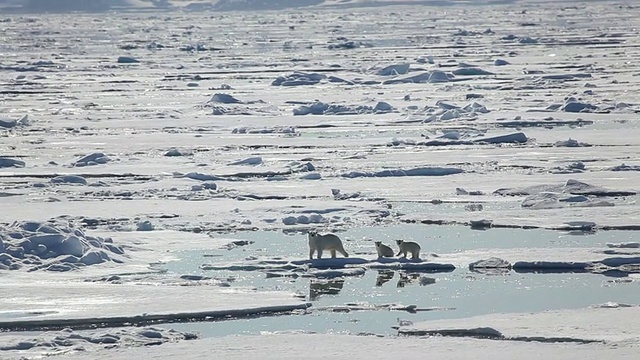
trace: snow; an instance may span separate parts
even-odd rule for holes
[[[123,326],[127,323],[139,323],[190,319],[219,318],[288,311],[307,308],[308,304],[294,298],[293,294],[284,292],[269,292],[223,286],[220,280],[207,280],[200,286],[184,286],[189,279],[162,282],[146,281],[145,277],[121,282],[116,278],[97,278],[93,281],[66,281],[61,285],[65,278],[50,276],[41,276],[36,280],[26,275],[14,275],[7,279],[0,285],[0,289],[4,295],[1,300],[0,327],[4,329],[75,326],[80,327],[89,327],[93,324],[99,323]],[[126,276],[118,277],[127,280]]]
[[[50,271],[67,271],[76,270],[84,266],[89,266],[109,261],[120,263],[124,262],[122,247],[113,244],[113,240],[109,238],[96,237],[85,234],[82,229],[66,221],[37,222],[15,222],[6,227],[0,226],[0,236],[2,240],[1,269],[18,270],[22,269],[30,272],[39,270]]]
[[[485,337],[484,335],[465,334],[465,330],[481,328],[490,329],[493,335],[488,337],[494,337],[512,339],[523,339],[516,341],[565,342],[585,343],[592,342],[602,342],[609,346],[637,344],[640,327],[637,323],[629,320],[640,314],[640,307],[621,304],[605,304],[601,306],[594,306],[590,308],[566,310],[549,311],[538,313],[530,313],[514,314],[509,313],[485,315],[471,318],[450,320],[438,320],[421,323],[416,323],[410,326],[400,328],[398,333],[417,335],[433,335],[443,332],[454,330],[459,330],[460,336]]]
[[[418,358],[424,356],[425,352],[435,356],[489,360],[511,359],[516,353],[519,359],[530,360],[546,357],[565,360],[578,358],[592,360],[613,356],[617,359],[635,359],[638,349],[633,343],[623,343],[618,345],[557,343],[553,344],[533,342],[499,341],[442,337],[415,338],[411,337],[384,337],[329,334],[265,334],[258,336],[234,336],[177,342],[154,347],[120,349],[99,351],[94,354],[95,358],[106,356],[114,360],[135,358],[142,356],[147,359],[162,359],[177,357],[187,360],[204,359],[212,352],[226,359],[243,359],[248,358],[271,359],[319,359],[344,357],[347,350],[350,359],[371,359],[372,353],[376,356],[392,356],[400,358]],[[65,360],[86,358],[87,354],[60,356]]]
[[[87,319],[93,316],[135,316],[136,311],[164,315],[197,311],[224,311],[305,304],[287,294],[240,289],[217,277],[217,270],[255,270],[322,277],[366,276],[373,267],[407,271],[548,272],[575,271],[627,277],[637,271],[638,255],[633,234],[598,247],[487,249],[427,255],[424,262],[372,260],[372,247],[352,259],[310,263],[293,254],[305,253],[305,245],[292,246],[291,253],[276,263],[217,234],[221,232],[268,230],[302,233],[311,229],[336,231],[408,223],[423,224],[427,238],[437,244],[455,235],[429,239],[430,226],[462,225],[487,232],[503,227],[550,229],[585,234],[617,229],[640,230],[638,163],[633,160],[638,151],[636,74],[628,58],[638,44],[633,10],[602,3],[515,1],[508,7],[449,2],[446,18],[433,1],[374,2],[358,0],[196,2],[132,0],[81,4],[1,0],[3,37],[3,99],[0,120],[0,227],[2,288],[20,318]],[[586,358],[627,351],[587,345],[585,351],[572,345],[495,344],[485,353],[477,351],[479,340],[423,339],[428,346],[412,346],[417,339],[395,339],[407,353],[453,349],[467,355],[499,358],[499,351],[557,358],[583,353]],[[223,258],[188,274],[161,274],[157,265],[177,258],[180,251],[218,249],[247,252],[247,262]],[[328,341],[362,349],[353,357],[370,357],[371,349],[384,349],[392,339],[346,337]],[[256,338],[253,350],[264,356],[271,345]],[[255,8],[287,11],[215,12]],[[78,305],[77,293],[87,293],[87,303]],[[308,335],[320,344],[330,335]],[[79,10],[71,17],[51,10]]]
[[[14,353],[18,356],[26,351],[35,356],[49,356],[86,351],[126,346],[144,346],[157,345],[167,342],[175,342],[181,340],[191,340],[197,338],[197,334],[187,333],[159,328],[148,327],[137,329],[119,329],[115,331],[103,331],[77,332],[69,328],[54,332],[49,332],[36,336],[23,335],[19,333],[11,335],[0,335],[0,340],[3,344],[0,349],[4,353],[5,359],[12,359]]]

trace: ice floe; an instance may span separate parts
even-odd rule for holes
[[[136,282],[116,282],[106,285],[100,282],[87,281],[83,282],[66,280],[62,283],[51,275],[42,277],[39,281],[26,281],[24,276],[13,276],[0,284],[0,289],[5,294],[0,301],[0,329],[62,329],[68,327],[80,328],[111,327],[126,326],[132,324],[142,325],[174,321],[209,320],[251,316],[263,314],[284,313],[309,307],[308,303],[296,299],[291,292],[259,291],[246,288],[204,285],[196,286],[182,286],[184,281],[176,284],[146,281]],[[78,306],[77,294],[82,294],[82,306]],[[22,284],[20,293],[11,291]],[[24,297],[29,297],[29,302],[19,301]]]
[[[570,179],[565,182],[558,184],[547,184],[537,185],[521,188],[504,188],[495,190],[494,194],[506,196],[515,196],[530,195],[544,193],[554,193],[589,196],[606,197],[626,196],[635,195],[637,191],[629,190],[615,190],[593,185],[573,179]]]
[[[486,338],[500,340],[520,341],[527,342],[532,341],[548,343],[569,343],[584,344],[593,343],[622,344],[638,340],[637,334],[640,329],[631,319],[640,313],[640,306],[622,306],[617,305],[597,306],[582,309],[549,311],[530,314],[493,314],[464,319],[429,321],[399,328],[399,334],[410,335],[436,335],[460,337]]]
[[[427,348],[431,354],[446,354],[458,358],[485,360],[505,359],[505,354],[517,354],[520,360],[534,360],[542,357],[560,360],[607,358],[614,355],[616,359],[631,360],[635,359],[637,349],[633,343],[636,339],[613,341],[609,344],[596,343],[582,344],[567,342],[551,344],[534,341],[489,341],[482,339],[435,336],[426,337],[392,336],[376,336],[370,333],[360,334],[335,334],[282,333],[272,332],[258,335],[232,336],[206,338],[166,344],[158,347],[130,348],[113,350],[101,350],[90,356],[120,360],[145,357],[177,357],[187,360],[195,360],[199,354],[215,352],[226,359],[258,358],[268,360],[282,359],[283,350],[290,358],[323,359],[329,357],[338,358],[344,355],[344,349],[349,349],[349,358],[355,360],[370,360],[373,353],[379,356],[396,356],[404,359],[423,357]],[[609,337],[623,339],[632,337],[623,333],[623,326],[633,320],[627,317]],[[544,326],[545,323],[538,322],[533,326]],[[588,321],[588,314],[583,314]]]

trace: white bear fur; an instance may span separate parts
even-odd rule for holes
[[[336,251],[341,253],[344,257],[348,257],[348,253],[344,250],[343,245],[341,239],[337,236],[333,234],[327,234],[321,235],[314,231],[310,231],[308,234],[310,254],[309,252],[309,259],[313,259],[313,255],[317,250],[317,258],[321,260],[323,250],[330,250],[332,259],[336,257]]]
[[[395,256],[400,256],[402,253],[404,258],[408,257],[407,256],[407,253],[411,253],[412,255],[411,259],[419,259],[419,254],[421,249],[420,245],[414,242],[408,242],[401,240],[396,240],[396,242],[399,247],[399,251],[397,255]]]
[[[388,246],[384,244],[383,245],[381,241],[376,241],[375,244],[377,252],[379,258],[386,257],[392,257],[394,256],[394,252],[391,247]]]

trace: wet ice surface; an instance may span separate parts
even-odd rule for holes
[[[631,5],[599,2],[449,7],[445,18],[440,7],[360,7],[360,1],[324,2],[312,11],[217,13],[215,5],[196,12],[157,11],[95,14],[5,15],[1,21],[5,38],[0,72],[3,101],[0,107],[0,195],[1,201],[0,268],[14,308],[1,314],[2,320],[61,320],[69,310],[85,322],[98,314],[130,321],[138,304],[148,319],[192,311],[256,310],[262,305],[296,307],[312,302],[307,315],[176,325],[187,332],[197,328],[206,336],[263,331],[300,329],[387,333],[409,315],[412,321],[472,316],[493,312],[577,308],[608,301],[632,302],[638,271],[635,233],[603,230],[638,230],[637,98],[636,70],[630,60],[637,52],[637,19]],[[311,228],[343,235],[354,265],[343,270],[306,264],[307,244],[304,233]],[[375,262],[373,239],[392,245],[396,237],[421,243],[425,262]],[[140,303],[108,307],[123,289]],[[136,295],[147,285],[164,301],[153,304]],[[26,303],[15,291],[25,281],[35,300]],[[87,298],[77,307],[73,295],[83,289]],[[209,296],[228,306],[221,308],[200,300]],[[455,266],[433,272],[433,264]],[[225,296],[225,289],[237,290],[236,297]],[[135,6],[153,6],[141,0]]]
[[[234,279],[234,284],[254,286],[261,290],[281,289],[295,291],[311,301],[310,315],[233,321],[223,323],[173,324],[172,329],[197,329],[206,337],[238,333],[255,334],[265,331],[280,331],[301,329],[318,332],[335,332],[395,334],[394,327],[403,319],[413,321],[456,318],[499,312],[521,312],[579,308],[610,301],[633,303],[637,285],[636,274],[607,276],[560,269],[547,271],[540,269],[538,273],[500,269],[478,269],[471,271],[465,266],[476,260],[500,254],[547,260],[561,254],[573,253],[584,262],[589,255],[596,259],[602,253],[616,248],[607,245],[635,237],[631,232],[601,232],[591,235],[578,235],[553,231],[506,229],[479,231],[459,226],[443,227],[416,225],[399,225],[384,227],[353,229],[342,234],[347,248],[352,252],[349,258],[376,259],[372,238],[391,244],[390,240],[399,237],[420,241],[429,262],[452,262],[458,266],[454,271],[437,271],[370,269],[363,274],[346,274],[340,278],[307,278],[305,271],[278,269],[277,259],[287,258],[289,244],[306,241],[306,235],[283,236],[280,232],[258,232],[226,235],[248,245],[229,250],[189,251],[178,254],[178,259],[162,266],[172,272],[202,275],[223,274]],[[234,264],[233,270],[202,270],[202,264]],[[256,258],[267,260],[264,267],[255,266]],[[304,251],[295,259],[304,258]],[[633,262],[639,261],[630,255]],[[424,233],[430,233],[426,240]]]

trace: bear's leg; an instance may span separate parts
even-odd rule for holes
[[[309,259],[311,260],[313,259],[313,255],[315,251],[316,250],[312,247],[310,247]]]
[[[336,251],[337,250],[333,249],[329,252],[331,252],[331,256],[332,258],[336,258]]]
[[[317,259],[321,259],[322,255],[323,249],[319,248],[317,250]]]

